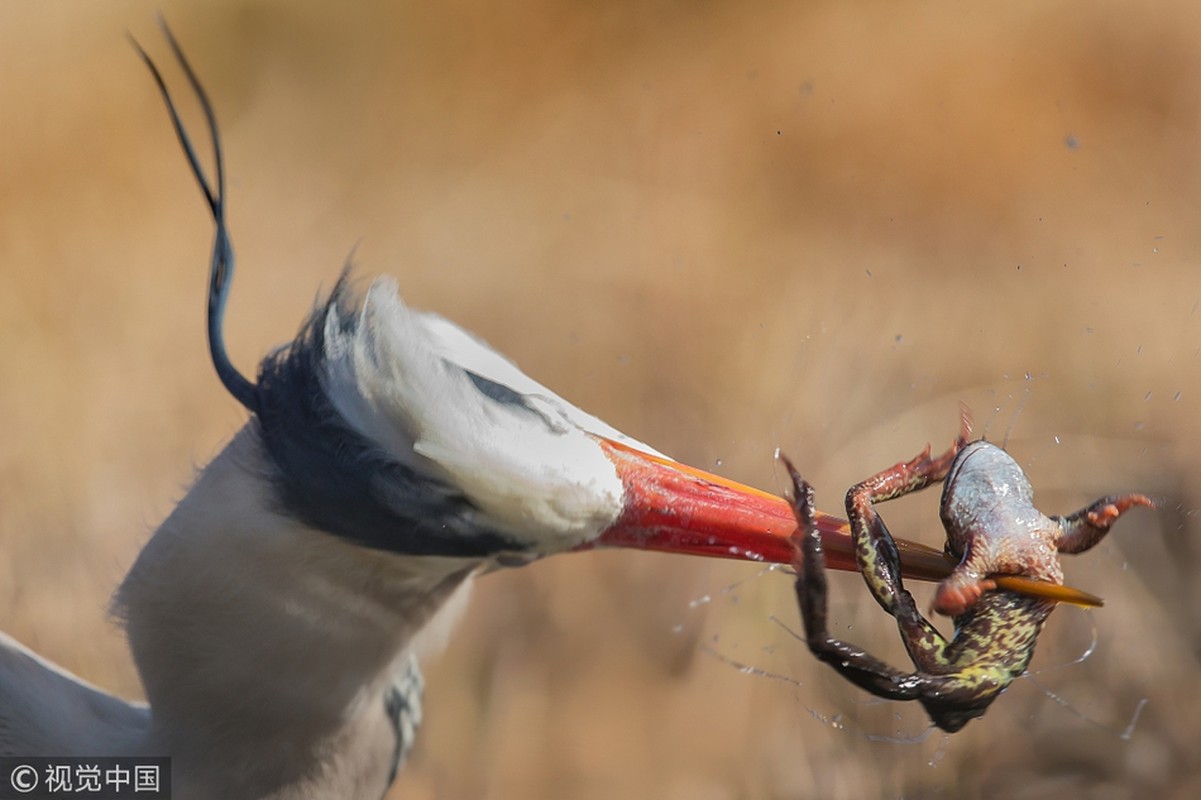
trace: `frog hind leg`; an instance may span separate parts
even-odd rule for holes
[[[846,495],[845,504],[855,544],[858,565],[869,590],[881,606],[893,616],[897,615],[897,597],[909,594],[903,590],[897,549],[892,536],[873,505],[920,490],[945,479],[956,455],[965,443],[968,428],[966,420],[959,436],[947,451],[932,458],[929,445],[913,460],[899,463],[853,486]]]
[[[798,473],[789,460],[783,459],[794,484],[794,509],[799,525],[800,553],[795,590],[809,648],[818,659],[830,665],[849,681],[879,697],[896,700],[919,699],[935,690],[933,684],[942,684],[942,678],[898,670],[852,644],[830,637],[827,624],[828,590],[820,535],[814,521],[812,488]],[[939,633],[919,615],[910,595],[899,584],[899,562],[894,544],[888,574],[896,576],[895,590],[905,595],[896,603],[876,597],[886,609],[898,608],[898,621],[908,647],[910,636],[906,631],[913,631],[918,639],[941,653],[946,644]],[[930,660],[923,652],[923,661]],[[925,650],[925,644],[917,649]]]

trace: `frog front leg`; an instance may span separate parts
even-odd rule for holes
[[[1155,503],[1143,494],[1128,494],[1128,495],[1105,497],[1068,516],[1052,516],[1053,520],[1058,523],[1061,531],[1057,541],[1058,551],[1063,553],[1076,554],[1089,550],[1098,543],[1108,532],[1113,523],[1124,513],[1135,506],[1155,508]]]

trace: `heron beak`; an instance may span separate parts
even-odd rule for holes
[[[701,470],[649,454],[611,440],[598,437],[600,446],[615,465],[625,488],[625,508],[615,523],[594,540],[578,549],[627,548],[769,563],[793,564],[798,554],[792,538],[798,526],[790,504],[785,499]],[[903,577],[925,581],[938,581],[949,575],[956,562],[938,549],[896,537]],[[847,520],[816,510],[815,521],[821,536],[827,567],[847,571],[858,571],[852,534]],[[1100,598],[1072,588],[1016,576],[993,576],[1000,588],[1057,601],[1087,606],[1102,605]]]
[[[769,563],[792,564],[798,554],[791,538],[798,527],[790,504],[783,498],[677,462],[653,456],[603,437],[599,442],[609,459],[614,463],[625,487],[625,507],[619,519],[592,544],[597,547],[620,547]],[[848,571],[858,571],[849,524],[843,519],[818,511],[816,516],[828,567]],[[950,573],[953,563],[939,550],[897,538],[904,577],[937,582]]]

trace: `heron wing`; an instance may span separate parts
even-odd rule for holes
[[[58,666],[42,658],[6,634],[0,633],[0,756],[54,756],[119,755],[134,752],[149,727],[150,715],[147,706],[129,703],[92,686]]]

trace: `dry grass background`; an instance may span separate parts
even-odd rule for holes
[[[123,36],[126,29],[163,56],[152,13],[163,9],[207,85],[222,121],[231,177],[230,213],[241,266],[228,325],[234,360],[245,368],[290,334],[357,240],[360,274],[395,273],[408,300],[474,329],[566,397],[679,458],[773,490],[783,486],[771,452],[780,445],[802,465],[830,509],[852,481],[953,433],[960,399],[998,439],[1016,417],[1009,446],[1030,471],[1044,509],[1066,512],[1108,491],[1144,490],[1163,499],[1162,511],[1131,516],[1100,550],[1068,564],[1070,582],[1109,598],[1101,613],[1059,612],[1034,662],[1066,708],[1024,679],[964,733],[908,744],[871,737],[921,733],[921,714],[899,705],[864,703],[769,618],[797,625],[787,577],[753,575],[749,566],[628,553],[564,557],[484,580],[457,638],[427,666],[429,724],[393,796],[415,798],[1133,797],[1201,795],[1201,588],[1197,508],[1201,506],[1201,12],[1194,3],[547,3],[109,2],[8,0],[0,14],[0,627],[84,677],[132,697],[140,691],[121,636],[105,615],[109,594],[156,522],[243,417],[215,380],[204,353],[202,293],[212,230],[149,78]],[[895,632],[851,576],[836,581],[833,613],[842,633],[903,664]],[[939,542],[934,494],[888,509],[894,532]],[[743,675],[699,645],[783,672],[797,684]],[[1094,621],[1099,646],[1082,664],[1068,664],[1087,642]],[[1142,698],[1147,706],[1128,740],[1117,736]]]

